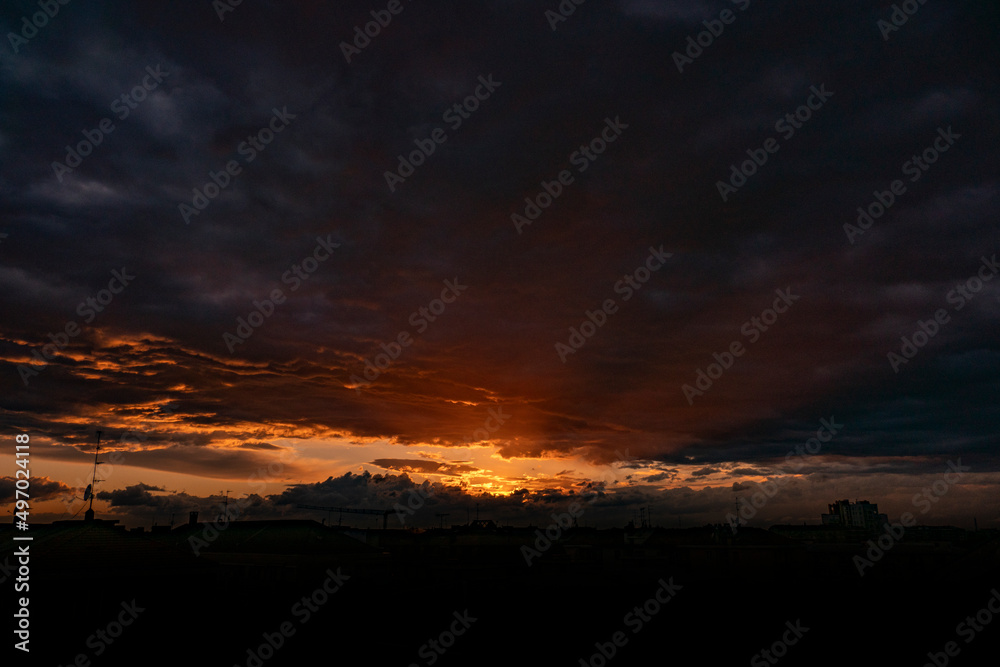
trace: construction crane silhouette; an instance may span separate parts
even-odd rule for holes
[[[296,506],[301,509],[306,509],[319,510],[328,512],[328,520],[333,512],[338,512],[340,516],[338,518],[338,526],[341,525],[343,513],[347,513],[371,515],[381,515],[383,518],[383,524],[382,528],[386,530],[387,524],[387,519],[392,510],[354,509],[350,508],[323,506],[319,506],[300,504]]]

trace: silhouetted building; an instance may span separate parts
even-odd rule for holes
[[[879,514],[877,505],[864,500],[853,503],[845,499],[829,505],[829,513],[821,515],[822,525],[833,525],[848,528],[860,528],[876,530],[888,523],[888,518],[886,514]]]

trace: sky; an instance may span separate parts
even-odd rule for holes
[[[921,523],[1000,528],[999,269],[997,9],[985,3],[893,3],[624,0],[616,2],[242,2],[188,1],[145,6],[72,2],[31,24],[35,2],[7,2],[0,18],[0,421],[8,453],[17,434],[29,434],[34,521],[79,517],[102,430],[97,511],[131,526],[184,520],[192,509],[212,514],[227,490],[245,518],[325,518],[297,504],[383,509],[411,501],[421,507],[400,521],[420,528],[479,515],[506,523],[544,525],[575,501],[587,502],[584,525],[621,526],[641,506],[662,526],[720,524],[736,504],[775,487],[750,524],[815,522],[837,498],[868,499],[893,518],[911,510]],[[0,502],[14,510],[14,455],[0,472]]]

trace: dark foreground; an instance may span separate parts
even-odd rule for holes
[[[622,665],[928,665],[969,665],[995,664],[1000,638],[1000,538],[996,531],[913,531],[860,574],[853,558],[868,549],[862,535],[801,535],[795,531],[742,529],[735,540],[727,528],[616,530],[571,529],[527,564],[521,547],[535,542],[534,529],[462,528],[428,532],[339,530],[308,521],[235,522],[202,547],[190,539],[207,537],[203,524],[156,533],[132,534],[101,522],[31,528],[30,592],[9,594],[17,578],[12,529],[0,532],[9,654],[17,665],[208,665],[257,667],[279,665]],[[12,649],[16,598],[30,596],[30,656]]]

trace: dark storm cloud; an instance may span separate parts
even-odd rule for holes
[[[110,501],[111,507],[134,506],[151,506],[158,503],[150,492],[153,491],[161,492],[165,489],[155,486],[139,483],[125,488],[108,492],[97,492],[97,499]]]
[[[416,459],[374,459],[371,464],[386,469],[425,474],[430,473],[450,475],[459,475],[464,472],[476,472],[478,468],[466,465],[457,465],[441,462]]]
[[[580,456],[608,464],[628,448],[638,460],[716,468],[727,461],[776,466],[832,413],[847,426],[822,452],[858,461],[851,475],[883,468],[927,474],[945,458],[961,455],[983,470],[997,468],[998,294],[995,280],[958,310],[947,296],[1000,250],[995,8],[969,2],[921,6],[919,16],[884,41],[876,25],[892,8],[855,1],[823,5],[625,0],[582,5],[553,32],[537,2],[411,4],[348,65],[338,44],[369,18],[365,2],[242,5],[220,22],[210,3],[194,1],[122,8],[108,3],[72,4],[17,53],[0,47],[0,210],[2,214],[0,376],[4,423],[80,447],[99,417],[169,400],[177,409],[174,427],[151,429],[135,464],[205,475],[252,472],[276,437],[395,438],[404,443],[467,444],[497,405],[513,415],[493,436],[504,457]],[[896,374],[885,356],[943,307],[952,319]],[[727,6],[738,18],[680,74],[672,55]],[[509,218],[566,168],[576,180],[519,235]],[[724,203],[715,185],[771,136],[781,148]],[[392,193],[383,175],[440,126],[449,138]],[[243,169],[188,225],[177,208],[234,159]],[[116,127],[61,183],[51,166],[107,116]],[[619,309],[563,364],[553,349],[610,297]],[[843,229],[897,178],[908,190],[852,244]],[[681,391],[737,340],[747,351],[690,406]],[[629,127],[581,174],[569,158],[615,117]],[[614,286],[660,246],[674,255],[627,302]],[[900,170],[949,126],[961,138],[913,183]],[[779,288],[802,297],[752,344],[740,329],[771,305]],[[223,339],[277,288],[285,298],[232,354]],[[295,118],[248,164],[238,147],[285,107]],[[414,339],[369,386],[355,392],[352,380],[404,331]],[[442,117],[492,74],[501,85],[455,130]],[[806,102],[814,85],[834,93],[789,139],[774,124]],[[89,322],[80,310],[123,266],[137,277]],[[110,106],[146,77],[147,67],[162,67],[163,81],[122,120]],[[439,315],[415,325],[447,279],[469,287]],[[81,328],[44,367],[31,357],[72,321]],[[323,238],[340,243],[305,279],[296,276]],[[15,2],[0,16],[0,32],[13,31],[34,3]],[[38,373],[25,386],[17,367],[32,364]]]
[[[727,471],[730,476],[767,476],[768,472],[766,471],[748,467],[739,467],[731,470]]]
[[[31,478],[30,491],[30,497],[37,501],[41,501],[58,497],[71,491],[70,487],[58,480],[52,480],[45,477]],[[16,499],[16,478],[12,476],[2,476],[0,480],[0,503],[13,503]]]
[[[338,478],[330,477],[321,482],[293,485],[281,493],[269,497],[277,505],[309,504],[321,506],[352,506],[384,509],[400,499],[404,493],[422,487],[410,479],[408,475],[376,474],[366,472],[361,474],[346,473]],[[429,483],[422,488],[431,488]]]
[[[520,489],[505,497],[437,483],[416,483],[406,475],[348,474],[316,483],[293,485],[281,493],[262,497],[254,493],[240,499],[240,518],[326,518],[320,511],[297,508],[301,504],[329,507],[365,508],[379,512],[389,510],[389,527],[398,527],[400,516],[407,527],[437,527],[445,513],[447,524],[463,523],[478,510],[481,517],[501,523],[547,525],[553,512],[565,512],[574,501],[584,507],[580,525],[619,526],[632,519],[638,507],[648,508],[654,524],[670,527],[725,523],[739,497],[749,498],[765,488],[755,483],[735,482],[729,486],[685,487],[657,489],[639,484],[607,491],[601,483],[587,482],[570,491]],[[995,473],[975,478],[981,483],[953,486],[928,510],[913,500],[942,478],[947,466],[931,474],[878,474],[855,478],[826,474],[783,480],[777,493],[772,493],[749,525],[765,527],[775,524],[817,523],[828,502],[846,496],[872,500],[894,520],[906,510],[916,515],[922,525],[972,526],[969,508],[974,506],[981,527],[997,527],[1000,507],[993,489],[998,480]],[[130,526],[165,520],[167,515],[183,516],[190,511],[201,511],[203,521],[222,513],[223,496],[200,497],[161,490],[141,483],[97,495],[113,504],[108,512]],[[381,516],[360,516],[347,513],[338,519],[348,525],[381,526]],[[66,515],[38,515],[36,519],[66,519]],[[401,508],[415,507],[412,514]]]
[[[139,482],[141,483],[110,491],[97,492],[96,498],[109,502],[109,513],[132,525],[148,525],[149,521],[163,520],[166,515],[187,517],[189,512],[199,512],[203,521],[211,521],[217,517],[221,517],[228,510],[226,498],[222,496],[201,497],[181,492],[172,491]],[[256,494],[247,494],[240,498],[239,517],[248,518],[273,517],[281,511],[266,499]],[[229,503],[236,499],[230,496]]]
[[[269,443],[263,442],[248,441],[248,442],[241,443],[241,447],[246,448],[264,450],[276,450],[281,449]]]

